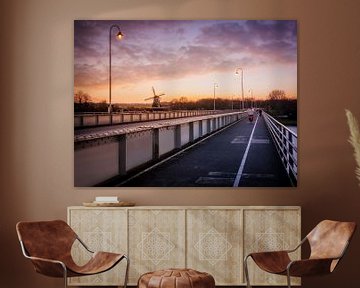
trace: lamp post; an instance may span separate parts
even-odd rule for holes
[[[250,100],[251,99],[250,101],[251,105],[252,106],[256,106],[254,105],[255,103],[255,102],[253,98],[253,89],[249,89],[249,92],[251,96]],[[250,107],[253,108],[254,108],[254,107]]]
[[[215,100],[216,94],[215,90],[216,92],[216,88],[218,88],[218,84],[216,83],[215,82],[213,87],[214,91],[214,94],[213,107],[214,112],[216,109],[216,101]]]
[[[121,31],[119,26],[115,24],[114,24],[110,27],[109,32],[109,100],[108,113],[111,114],[112,112],[112,107],[111,88],[111,59],[112,55],[111,50],[112,29],[115,28],[118,30],[118,34],[117,32],[116,37],[120,41],[123,37],[124,36]]]
[[[240,101],[242,104],[241,107],[241,109],[243,109],[245,108],[244,101],[244,96],[243,81],[243,68],[237,68],[235,74],[240,75],[239,70],[241,70],[241,84],[242,98],[242,102],[241,100],[240,98]]]

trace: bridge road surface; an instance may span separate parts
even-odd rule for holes
[[[114,186],[139,187],[231,187],[235,186],[244,187],[280,187],[291,186],[291,183],[282,164],[267,128],[263,117],[256,117],[252,123],[246,118],[189,149],[179,154],[158,166],[124,182],[115,183]],[[252,134],[250,145],[249,142]]]

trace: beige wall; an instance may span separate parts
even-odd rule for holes
[[[354,176],[355,165],[350,146],[347,142],[348,132],[343,108],[349,107],[360,119],[360,26],[360,1],[293,0],[289,1],[263,0],[240,1],[230,0],[179,0],[169,1],[132,0],[98,1],[50,0],[6,1],[2,0],[0,6],[1,51],[0,122],[1,127],[0,196],[2,209],[0,227],[1,238],[0,287],[61,287],[61,281],[43,277],[32,272],[32,267],[21,256],[15,233],[15,223],[20,220],[31,220],[61,218],[66,219],[66,206],[79,204],[92,199],[96,195],[118,195],[121,199],[134,201],[140,205],[301,205],[303,209],[303,234],[323,218],[360,221],[360,189]],[[178,188],[160,189],[134,188],[74,189],[73,181],[73,19],[202,19],[297,19],[299,30],[299,123],[300,168],[298,188],[186,189]],[[360,256],[360,236],[356,235],[348,253],[335,274],[329,277],[303,280],[304,287],[344,287],[341,283],[345,282],[347,287],[358,287],[357,279],[359,268],[357,260]]]

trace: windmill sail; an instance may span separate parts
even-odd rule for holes
[[[143,99],[146,101],[147,100],[153,99],[153,103],[152,106],[153,108],[157,108],[161,107],[160,98],[160,97],[165,95],[164,93],[157,95],[155,91],[154,87],[152,87],[153,94],[154,96],[147,98]]]

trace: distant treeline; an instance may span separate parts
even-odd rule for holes
[[[297,100],[295,99],[287,98],[284,92],[280,90],[273,90],[277,93],[270,94],[266,100],[259,100],[245,99],[244,104],[244,109],[255,108],[260,108],[267,112],[279,120],[283,123],[287,125],[296,125],[297,119]],[[178,99],[174,100],[169,103],[170,109],[175,110],[194,110],[199,109],[212,110],[214,106],[214,99],[208,98],[195,101],[189,101],[183,98]],[[231,109],[238,110],[242,107],[242,103],[239,99],[235,100],[232,100],[220,98],[216,98],[216,110],[227,110]]]
[[[246,109],[254,107],[263,109],[284,123],[285,122],[289,125],[296,125],[297,115],[297,99],[288,98],[283,90],[273,90],[265,100],[256,100],[249,98],[245,98],[243,105],[239,98],[233,99],[216,98],[215,102],[216,110],[239,110],[242,106]],[[214,98],[206,98],[193,101],[189,100],[185,97],[181,97],[168,102],[162,102],[162,108],[170,110],[212,110],[214,107]],[[81,112],[108,112],[108,105],[105,101],[96,103],[92,101],[91,96],[81,91],[79,91],[75,94],[74,101],[74,110],[76,113]],[[151,110],[150,105],[131,105],[133,104],[125,105],[113,104],[112,108],[114,112],[127,111],[136,111]]]
[[[266,110],[268,113],[276,118],[285,125],[290,125],[297,126],[297,100],[295,99],[288,98],[283,90],[273,90],[268,96],[268,98],[264,101]]]

